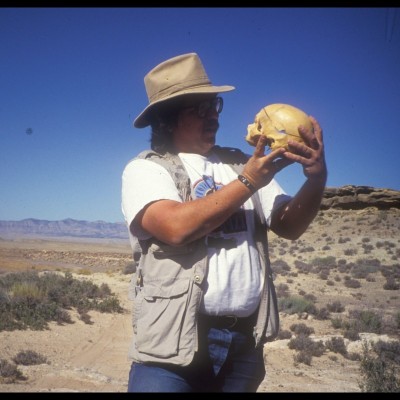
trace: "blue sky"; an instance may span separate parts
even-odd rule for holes
[[[244,141],[248,125],[263,106],[273,103],[288,103],[296,106],[317,118],[323,128],[329,176],[327,186],[362,185],[400,190],[400,8],[376,8],[0,8],[0,220],[17,220],[31,218],[58,220],[68,218],[92,221],[123,222],[121,207],[121,175],[125,164],[139,152],[149,146],[150,129],[133,129],[132,121],[148,103],[143,81],[144,75],[154,66],[168,58],[188,52],[198,52],[214,85],[235,85],[235,91],[224,94],[224,110],[220,116],[218,144],[240,148],[250,154],[254,149]],[[275,177],[289,194],[295,194],[305,179],[300,165],[291,165]]]

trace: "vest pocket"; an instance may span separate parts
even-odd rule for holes
[[[183,321],[187,305],[187,295],[190,283],[190,279],[174,280],[174,282],[166,286],[166,281],[155,281],[147,282],[138,295],[134,303],[133,319],[134,331],[136,335],[136,344],[138,352],[162,358],[168,358],[177,355],[181,333]]]

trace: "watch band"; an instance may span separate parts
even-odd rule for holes
[[[256,190],[254,186],[251,183],[246,177],[242,175],[238,175],[237,179],[241,182],[254,193]]]

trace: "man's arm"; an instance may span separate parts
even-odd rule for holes
[[[327,178],[327,173],[322,136],[322,131],[319,125],[315,119],[310,117],[313,123],[314,129],[314,135],[301,129],[302,136],[309,147],[305,147],[294,142],[289,142],[292,147],[293,152],[284,153],[285,157],[293,161],[301,163],[307,180],[295,196],[284,206],[279,209],[272,215],[271,222],[271,229],[278,235],[291,240],[297,239],[303,234],[317,214],[321,203]]]

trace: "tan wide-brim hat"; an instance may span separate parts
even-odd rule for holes
[[[144,128],[150,124],[149,117],[154,107],[162,103],[183,95],[192,94],[219,93],[230,91],[235,89],[235,87],[226,85],[222,86],[213,86],[206,73],[202,63],[199,57],[196,53],[189,53],[174,57],[163,62],[155,67],[145,76],[144,81],[147,94],[149,100],[149,104],[134,121],[135,128]]]

